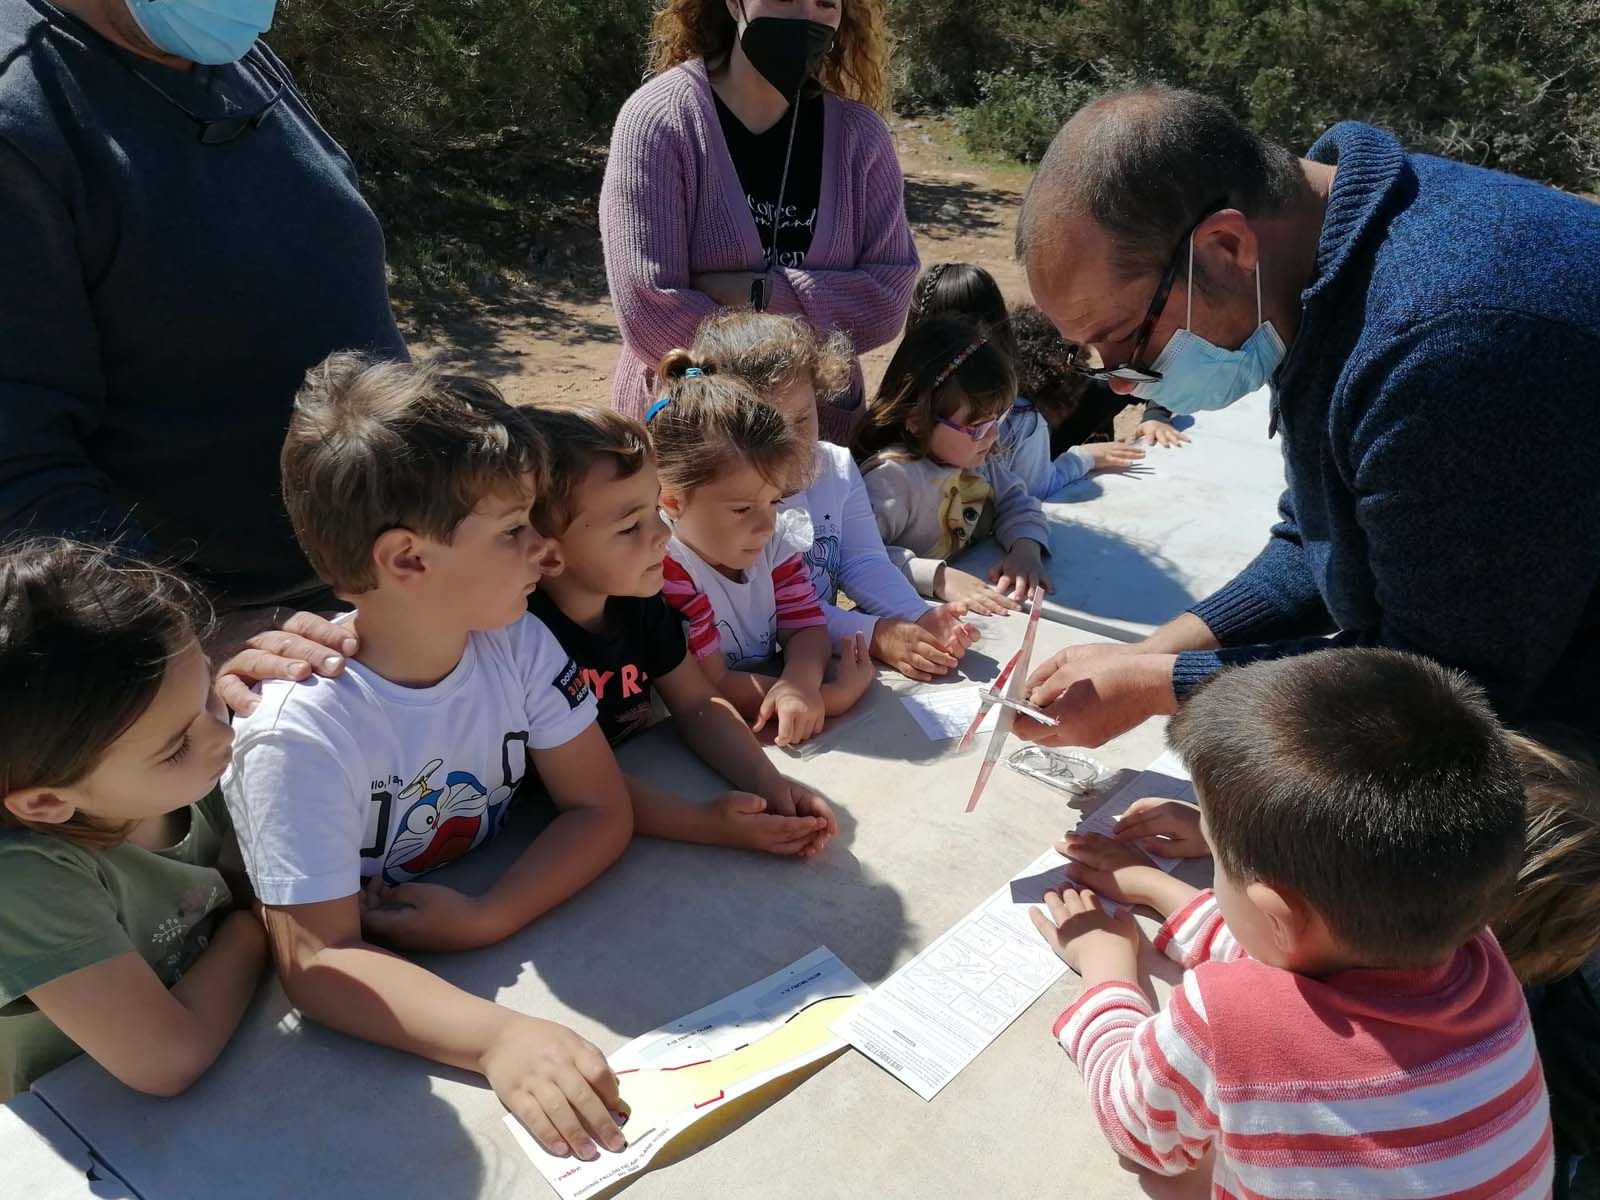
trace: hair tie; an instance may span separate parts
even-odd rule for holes
[[[666,407],[670,404],[672,399],[671,395],[664,395],[649,406],[644,415],[644,421],[648,424]]]
[[[934,381],[931,390],[936,390],[946,382],[954,372],[988,341],[987,335],[978,338],[958,353],[948,366],[944,368]]]
[[[705,373],[702,368],[696,366],[692,366],[685,369],[683,373],[683,378],[696,378],[703,377]]]

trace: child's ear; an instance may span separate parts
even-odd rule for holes
[[[77,811],[76,806],[62,791],[48,788],[30,788],[12,791],[4,796],[4,807],[18,820],[33,824],[61,824],[71,819]]]
[[[551,577],[559,575],[565,568],[564,552],[560,539],[546,536],[544,540],[544,547],[539,559],[539,568],[542,576]]]
[[[372,555],[380,580],[407,586],[417,581],[426,570],[419,538],[411,531],[402,527],[385,530],[375,539]]]
[[[1256,881],[1246,885],[1246,896],[1268,922],[1274,947],[1283,962],[1292,963],[1303,957],[1310,928],[1310,910],[1303,899],[1295,893],[1261,881]]]
[[[683,510],[683,498],[678,494],[663,488],[660,493],[659,502],[659,508],[673,519],[679,518]]]

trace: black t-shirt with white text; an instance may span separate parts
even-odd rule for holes
[[[571,621],[546,594],[537,591],[530,597],[529,610],[545,625],[577,663],[585,681],[598,699],[598,721],[608,741],[615,745],[647,727],[652,719],[652,681],[668,674],[680,666],[688,653],[682,622],[661,597],[612,597],[607,601],[602,632],[592,632]]]
[[[754,134],[716,97],[716,107],[723,135],[748,203],[764,251],[772,245],[773,229],[777,223],[777,267],[794,268],[802,266],[814,236],[820,199],[825,116],[824,97],[819,92],[801,100],[780,221],[777,206],[789,144],[792,110],[765,132]]]

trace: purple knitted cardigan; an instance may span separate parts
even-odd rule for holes
[[[703,59],[685,62],[645,83],[622,107],[615,125],[601,196],[600,223],[609,285],[624,343],[613,379],[613,406],[638,418],[651,401],[653,367],[670,348],[690,346],[701,323],[720,306],[689,283],[700,272],[760,270],[763,259],[761,242],[721,130]],[[774,270],[770,311],[803,316],[824,333],[842,329],[859,353],[889,343],[903,327],[919,265],[904,207],[904,184],[890,133],[883,119],[868,106],[827,94],[820,202],[814,237],[803,268]],[[822,436],[842,441],[861,402],[863,384],[857,363],[849,395],[821,412]]]

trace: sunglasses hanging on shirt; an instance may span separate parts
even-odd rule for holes
[[[771,299],[771,275],[777,264],[777,243],[794,144],[800,116],[800,98],[805,85],[833,45],[835,30],[830,26],[809,19],[762,17],[748,21],[739,38],[740,46],[753,67],[780,94],[790,99],[790,130],[770,232],[764,248],[763,272],[752,282],[750,302],[754,311],[765,312]]]
[[[223,145],[235,141],[245,133],[260,127],[280,102],[288,86],[264,58],[254,62],[248,54],[238,64],[242,69],[244,62],[251,62],[263,84],[272,88],[270,96],[256,109],[219,118],[205,117],[193,111],[120,55],[113,56],[131,75],[185,115],[197,128],[198,141],[204,145]]]

